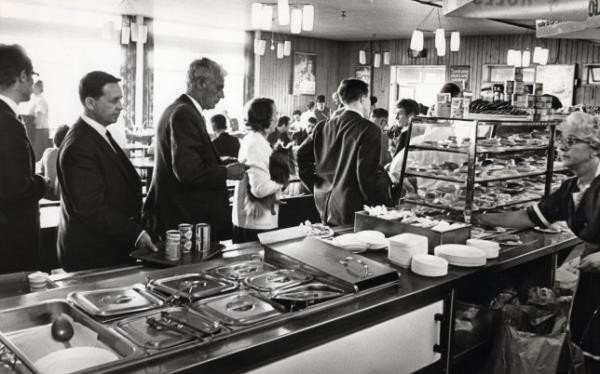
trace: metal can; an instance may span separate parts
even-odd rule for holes
[[[210,252],[210,246],[211,242],[210,237],[210,232],[211,228],[209,223],[197,223],[195,226],[195,250],[198,252]]]
[[[165,257],[171,261],[178,261],[181,257],[180,245],[181,235],[178,230],[167,230],[166,234]]]
[[[193,226],[192,224],[183,223],[178,225],[180,236],[181,234],[180,244],[182,254],[183,253],[190,253],[192,248]]]

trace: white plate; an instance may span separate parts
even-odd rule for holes
[[[411,262],[411,271],[417,274],[428,277],[439,277],[447,275],[448,271],[448,262],[443,258],[426,254],[422,254],[413,256]]]
[[[108,350],[96,347],[74,347],[53,352],[39,359],[34,364],[39,371],[44,374],[62,374],[71,373],[120,359],[116,354]]]
[[[378,231],[372,230],[366,230],[355,233],[355,237],[359,240],[370,245],[374,245],[379,244],[383,241],[385,241],[385,235],[382,233]]]
[[[434,254],[441,257],[445,258],[449,264],[457,266],[472,267],[483,266],[487,263],[486,254],[483,250],[465,245],[457,244],[446,244],[444,245],[439,245],[434,248]]]

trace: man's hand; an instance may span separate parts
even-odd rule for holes
[[[152,241],[151,237],[149,235],[146,231],[143,231],[137,241],[135,245],[136,249],[145,249],[154,252],[158,252],[158,249]]]
[[[579,266],[579,270],[587,272],[600,272],[600,252],[598,252],[589,255],[583,258],[582,259]]]
[[[245,171],[249,168],[245,165],[240,163],[232,163],[227,165],[226,164],[227,175],[227,179],[232,180],[240,180],[244,177]]]

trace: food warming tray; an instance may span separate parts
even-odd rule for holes
[[[147,322],[148,318],[162,319],[162,313],[167,312],[174,318],[181,321],[193,328],[200,334],[208,336],[213,335],[220,332],[222,328],[218,322],[214,322],[207,319],[195,311],[185,307],[172,307],[167,309],[158,310],[125,319],[115,323],[115,329],[120,333],[139,346],[148,349],[165,349],[194,340],[194,338],[188,335],[167,329],[157,329],[150,326]]]
[[[260,261],[253,260],[247,261],[237,262],[216,268],[213,270],[215,274],[230,280],[240,280],[262,273],[272,271],[277,269],[274,266],[267,263]]]
[[[197,310],[206,315],[217,319],[227,325],[242,326],[248,325],[268,319],[282,314],[271,303],[258,297],[245,292],[239,292],[234,294],[224,295],[196,302],[192,307]]]
[[[312,281],[314,277],[311,275],[292,269],[282,269],[253,276],[253,277],[246,278],[245,282],[249,287],[262,292],[271,292],[277,290],[295,286]]]
[[[234,282],[207,274],[201,273],[190,273],[188,274],[182,274],[166,278],[152,280],[148,283],[148,287],[152,290],[158,291],[171,296],[178,296],[193,300],[212,296],[234,290],[238,287]]]
[[[302,309],[311,305],[323,302],[343,296],[345,293],[342,289],[326,284],[319,282],[313,282],[285,289],[276,292],[272,294],[271,299],[279,304],[284,306],[290,311]]]
[[[99,317],[112,317],[130,313],[138,312],[156,308],[162,306],[162,301],[150,293],[141,284],[127,287],[105,289],[86,291],[78,291],[70,293],[66,298],[91,315]]]

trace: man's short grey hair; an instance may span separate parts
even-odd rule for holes
[[[188,91],[192,89],[197,82],[203,82],[209,79],[213,79],[219,75],[224,77],[228,74],[223,67],[217,63],[207,58],[202,58],[193,61],[190,65],[188,71],[187,83],[187,87]]]

